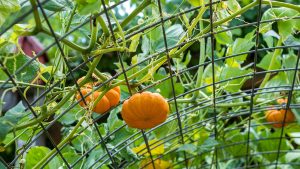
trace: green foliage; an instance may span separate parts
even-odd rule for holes
[[[20,53],[12,56],[1,56],[4,64],[6,67],[9,73],[13,75],[19,68],[23,67],[23,65],[28,63],[31,59],[27,56]],[[14,79],[20,82],[24,82],[29,83],[38,75],[39,69],[39,63],[35,61],[32,61],[29,65],[24,67],[20,73],[18,73]],[[8,77],[4,71],[2,70],[0,70],[0,80],[6,80],[9,78]],[[8,86],[13,86],[11,85],[5,85]]]
[[[300,30],[299,22],[297,20],[291,19],[298,16],[299,16],[299,12],[295,10],[287,8],[282,7],[280,8],[272,8],[266,11],[263,15],[261,20],[264,21],[276,19],[278,19],[279,18],[283,20],[276,22],[278,23],[277,27],[278,27],[279,34],[283,40],[285,40],[292,34],[294,30]],[[272,29],[272,22],[270,23],[265,23],[261,24],[261,32],[264,33]],[[288,18],[290,19],[285,19]]]
[[[25,111],[25,107],[23,106],[22,102],[19,102],[18,104],[7,112],[6,113],[4,116],[0,117],[0,143],[4,140],[8,132],[13,129],[16,124],[26,115]]]
[[[85,15],[92,14],[99,12],[99,11],[101,8],[101,0],[74,0],[76,1],[78,6],[78,10],[81,15]]]
[[[5,0],[1,0],[0,3],[0,26],[2,26],[4,22],[5,24],[6,19],[11,13],[19,11],[21,8],[20,4],[19,4],[18,0],[11,0],[9,1]]]
[[[29,169],[34,167],[35,165],[36,164],[40,162],[40,160],[50,152],[50,149],[46,147],[38,146],[30,148],[30,149],[27,154],[25,160],[25,169]],[[47,169],[51,169],[58,168],[62,165],[58,157],[54,157],[45,167]]]
[[[270,162],[273,162],[275,159],[276,161],[277,154],[278,153],[276,153],[279,146],[280,138],[279,140],[280,134],[280,130],[276,130],[274,133],[270,133],[270,132],[265,130],[261,132],[259,137],[261,140],[257,142],[257,148],[259,152],[263,152],[262,156]],[[288,145],[287,146],[287,141],[283,138],[281,143],[280,150],[288,150],[290,149]],[[281,153],[279,155],[280,157],[284,155],[285,154]]]
[[[171,98],[173,97],[172,84],[170,79],[168,79],[155,87],[155,89],[159,89],[160,90],[160,94],[166,98]],[[162,68],[158,70],[158,71],[154,76],[154,80],[156,81],[164,79],[167,75],[166,71]],[[180,84],[182,83],[176,83],[176,77],[173,77],[174,86],[175,90],[175,94],[177,95],[184,92],[184,87]]]

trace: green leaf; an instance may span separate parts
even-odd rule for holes
[[[212,65],[210,62],[210,64],[206,66],[204,71],[203,74],[202,81],[204,85],[211,85],[213,81],[212,75],[213,77],[212,70]],[[215,82],[218,82],[219,80],[221,68],[216,64],[214,64],[215,76]],[[212,91],[213,93],[213,86],[209,86],[205,88],[207,92],[211,93]]]
[[[232,38],[232,34],[231,31],[227,31],[223,32],[220,33],[216,34],[215,35],[216,41],[221,44],[225,45],[229,45],[233,42]],[[224,28],[220,27],[216,30],[219,31],[224,30]]]
[[[65,6],[61,4],[55,0],[49,0],[51,1],[47,1],[47,3],[43,5],[43,9],[44,8],[50,11],[56,12],[63,11],[65,10]]]
[[[260,141],[257,142],[257,148],[258,152],[266,152],[262,154],[264,158],[266,158],[268,161],[273,162],[277,157],[277,152],[280,140],[279,138],[281,134],[281,129],[277,130],[273,133],[271,133],[267,130],[262,131],[260,135]],[[287,140],[283,137],[281,143],[280,151],[281,150],[288,150],[290,149],[287,144]],[[279,156],[280,157],[284,155],[283,153],[280,153]],[[274,153],[270,153],[270,151],[272,152]]]
[[[131,41],[129,49],[129,52],[136,52],[136,50],[139,44],[140,38],[142,34],[138,33],[140,34],[134,35],[131,39],[130,37]]]
[[[200,153],[200,154],[204,152],[211,151],[213,150],[215,146],[219,145],[219,142],[213,138],[211,137],[210,137],[206,139],[203,144],[199,147],[198,148],[198,153]]]
[[[293,52],[289,52],[289,54],[283,55],[282,60],[282,65],[284,69],[292,68],[294,69],[296,67],[297,55],[296,56]],[[294,76],[295,71],[285,71],[287,77],[290,84],[292,84],[292,83]]]
[[[264,41],[268,44],[266,45],[271,48],[272,47],[274,47],[274,38],[280,39],[279,38],[281,37],[273,30],[271,30],[269,31],[264,34],[263,33],[263,37]]]
[[[282,86],[291,85],[291,83],[289,83],[288,79],[285,73],[286,72],[279,72],[279,73],[266,83],[265,88],[267,89],[263,89],[261,92],[265,94],[260,94],[259,97],[262,98],[267,99],[265,98],[273,99],[279,97],[280,95],[279,91],[284,90],[284,88],[276,88],[276,90],[275,91],[274,87]],[[271,91],[273,92],[270,92]]]
[[[247,132],[241,132],[237,130],[233,130],[233,131],[226,133],[225,137],[226,139],[223,144],[226,147],[222,150],[225,152],[225,155],[229,155],[226,153],[230,153],[233,156],[242,156],[246,155],[247,145],[240,142],[246,141],[247,137]],[[236,143],[238,144],[235,144]]]
[[[293,19],[294,17],[299,16],[299,12],[295,10],[288,8],[281,7],[279,8],[271,8],[266,11],[263,15],[261,21],[272,20],[279,18],[283,20],[278,21],[278,32],[284,42],[290,34],[291,35],[295,29],[298,29],[299,24],[297,20]],[[274,23],[262,23],[260,29],[261,33],[265,33],[270,30],[272,29],[272,24]]]
[[[84,109],[78,105],[80,104],[77,104],[76,106],[72,108],[64,115],[59,119],[58,120],[61,124],[66,125],[70,125],[72,124],[82,117],[84,113],[85,112],[81,110]],[[67,101],[60,109],[60,111],[56,111],[56,112],[55,116],[57,117],[58,116],[69,108],[73,103],[71,101]]]
[[[247,52],[253,47],[254,47],[255,43],[254,41],[253,43],[254,31],[253,31],[249,33],[243,38],[237,38],[233,43],[228,49],[227,52],[227,56],[229,56],[242,53]],[[243,54],[245,55],[239,55],[235,57],[235,60],[241,63],[243,63],[245,60],[247,56],[247,54]]]
[[[166,29],[166,36],[167,44],[169,48],[176,45],[179,39],[183,37],[185,33],[182,27],[183,26],[179,24],[175,24],[170,27]],[[156,36],[160,37],[159,38],[159,39],[155,41],[151,41],[152,43],[151,45],[154,50],[154,51],[158,51],[163,49],[165,48],[164,39],[163,37],[161,28],[160,27],[160,31]]]
[[[143,36],[142,40],[142,44],[141,47],[143,53],[140,55],[145,56],[148,54],[149,54],[150,50],[150,45],[151,47],[149,39],[148,40],[147,36]]]
[[[29,57],[20,53],[13,56],[0,56],[1,57],[3,57],[3,62],[5,66],[8,70],[11,75],[15,74],[16,70],[17,70],[29,61],[32,59]],[[15,79],[20,82],[22,82],[31,83],[31,82],[37,75],[39,71],[39,63],[36,61],[32,61],[31,63],[23,68],[21,72],[16,75]],[[8,77],[2,69],[0,69],[0,80],[4,80],[8,79]],[[10,87],[13,86],[12,84],[10,85],[5,85]]]
[[[107,120],[107,125],[110,132],[111,132],[120,127],[123,125],[123,121],[119,119],[118,118],[117,114],[120,110],[120,106],[116,108],[111,111],[109,116]]]
[[[263,57],[263,59],[259,62],[261,63],[257,64],[257,67],[261,68],[265,70],[269,70],[269,66],[271,62],[271,60],[273,56],[274,52],[270,52],[272,53],[269,53]],[[276,70],[281,68],[280,55],[276,56],[274,65],[273,66],[270,70]]]
[[[101,0],[74,0],[77,2],[78,6],[78,10],[79,14],[84,15],[94,14],[95,13],[100,12],[101,6]]]
[[[293,37],[295,36],[289,35],[291,36],[288,36],[286,40],[283,42],[285,45],[289,45],[293,46],[300,45],[300,39]],[[298,47],[295,47],[295,49],[298,49]]]
[[[23,105],[21,101],[17,104],[17,105],[9,110],[4,116],[0,117],[0,142],[2,142],[5,138],[8,133],[18,122],[21,119],[26,115],[25,111],[25,107]]]
[[[177,121],[170,121],[172,122],[168,122],[168,123],[161,126],[162,127],[157,128],[153,131],[157,139],[160,139],[165,137],[168,133],[172,133],[176,130],[176,126],[178,125]]]
[[[228,7],[229,9],[231,14],[237,12],[241,9],[240,4],[236,1],[238,0],[228,0],[227,5],[228,3]]]
[[[65,152],[67,153],[63,153],[63,156],[69,164],[73,164],[75,161],[81,157],[81,155],[80,155],[75,152]],[[85,162],[85,158],[84,158],[80,160],[81,161],[77,163],[73,168],[76,169],[80,169],[82,164]]]
[[[18,0],[0,0],[0,26],[2,26],[2,25],[5,21],[10,15],[11,13],[19,11],[21,8],[20,4],[19,4]]]
[[[170,98],[173,97],[173,93],[172,88],[171,79],[167,79],[167,80],[163,82],[156,86],[155,85],[155,89],[159,89],[160,90],[160,94],[166,98]],[[165,68],[160,68],[154,76],[154,80],[157,81],[162,79],[166,77],[167,77],[167,75],[164,69]],[[184,88],[181,83],[176,83],[176,77],[173,77],[174,86],[176,95],[184,92]]]
[[[193,144],[184,144],[180,146],[177,150],[177,152],[184,151],[190,154],[196,155],[194,154],[196,154],[197,146]]]
[[[294,108],[295,109],[291,109],[294,114],[298,124],[300,124],[300,109]]]
[[[50,152],[50,149],[46,147],[38,146],[31,148],[26,155],[25,161],[25,169],[29,169],[33,168],[36,164]],[[60,161],[56,155],[48,164],[43,168],[48,169],[56,169],[60,167],[62,165]]]
[[[251,70],[244,70],[237,67],[229,67],[225,66],[221,71],[220,76],[220,81],[225,80],[226,80],[237,77],[245,75],[251,72]],[[250,78],[251,77],[242,77],[244,78],[240,78],[228,81],[221,84],[224,88],[226,91],[234,93],[235,92],[239,91],[242,86],[246,80]]]
[[[93,149],[91,153],[89,153],[89,154],[83,168],[90,168],[90,166],[94,164],[98,158],[99,159],[105,152],[102,150],[101,146],[97,146],[94,150]],[[97,163],[95,164],[97,164],[102,162],[102,160],[101,160]],[[96,166],[98,165],[94,165]]]
[[[192,6],[196,7],[200,6],[206,2],[208,1],[206,0],[188,0],[188,1]]]

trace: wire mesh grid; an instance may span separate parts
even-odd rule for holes
[[[242,8],[232,12],[226,17],[217,14],[227,4],[232,5],[233,1],[208,1],[201,5],[199,4],[168,16],[163,5],[167,2],[143,0],[129,16],[119,23],[112,11],[129,0],[111,3],[101,0],[98,13],[86,18],[75,26],[66,26],[65,32],[57,33],[50,18],[55,16],[57,12],[50,13],[44,7],[52,1],[29,0],[31,9],[15,19],[7,26],[1,26],[0,36],[4,35],[27,17],[33,17],[36,26],[24,35],[35,35],[42,33],[53,39],[48,45],[12,73],[6,62],[6,56],[1,56],[0,66],[7,78],[1,82],[0,89],[6,89],[9,84],[15,90],[24,102],[25,108],[24,112],[29,111],[33,116],[28,122],[17,124],[9,129],[6,134],[13,133],[13,143],[18,139],[17,131],[29,128],[35,130],[24,145],[18,149],[12,160],[8,161],[0,156],[3,166],[9,168],[22,168],[25,162],[21,162],[40,137],[45,134],[53,149],[46,153],[41,161],[37,161],[36,168],[45,168],[59,158],[61,166],[68,168],[161,168],[158,164],[165,160],[169,160],[169,168],[226,168],[226,162],[233,161],[232,168],[253,168],[290,166],[296,168],[300,165],[299,160],[291,161],[281,159],[283,154],[292,154],[299,157],[299,147],[294,141],[300,138],[287,133],[298,131],[297,121],[285,122],[291,109],[297,117],[299,83],[298,70],[300,51],[299,43],[283,43],[283,34],[278,35],[273,31],[273,38],[278,38],[276,46],[269,46],[262,42],[262,29],[276,22],[286,23],[291,20],[296,22],[299,18],[299,6],[282,2],[259,0],[247,3]],[[157,86],[169,83],[169,93],[167,100],[170,104],[171,112],[165,122],[149,130],[133,130],[118,118],[117,124],[106,126],[102,122],[112,120],[111,114],[117,117],[123,102],[136,92],[153,91]],[[40,85],[29,84],[18,81],[20,75],[41,56],[54,47],[65,66],[65,75],[58,81],[53,81]],[[122,92],[127,91],[127,95],[118,104],[101,115],[91,115],[91,111],[77,106],[82,102],[87,106],[87,99],[94,91],[110,86],[123,85]],[[161,47],[155,52],[147,54],[141,59],[128,66],[125,59],[132,57],[128,50],[130,43],[135,36],[145,35],[154,30],[158,30],[162,37]],[[250,40],[242,48],[251,48],[235,52],[220,53],[221,46],[229,48],[226,44],[218,44],[224,34],[241,28],[249,28]],[[75,123],[65,128],[65,134],[61,141],[55,142],[48,130],[77,107],[78,112],[86,112],[86,116],[78,117]],[[88,66],[87,76],[96,75],[103,78],[102,83],[95,86],[91,92],[83,94],[75,73]],[[120,70],[112,76],[103,75],[95,66],[102,60],[102,55],[111,53],[117,56]],[[269,66],[269,69],[258,71],[260,54],[273,57],[268,65],[274,65],[277,56],[286,55],[288,51],[294,58],[291,64],[276,68]],[[131,19],[145,10],[152,4],[157,10],[157,17],[147,24],[142,24],[132,29],[126,28]],[[95,44],[84,47],[74,44],[68,37],[85,26],[90,26],[90,41]],[[199,56],[195,56],[199,62],[176,70],[175,66],[181,57],[187,59],[188,51],[195,44],[200,46]],[[153,82],[145,81],[140,83],[134,71],[141,70],[152,73],[157,72],[160,67],[166,71],[163,77]],[[283,7],[296,11],[297,15],[280,17],[284,12],[271,19],[262,19],[266,9],[271,9],[276,7]],[[167,29],[179,22],[186,25],[183,37],[170,39],[176,42],[170,44]],[[240,18],[246,11],[251,9],[255,10],[256,21],[233,26],[229,26],[228,22]],[[265,111],[279,109],[284,112],[282,122],[267,122],[263,119]],[[246,56],[254,57],[245,68],[232,67],[232,72],[228,68],[227,76],[220,78],[223,70],[220,66],[231,66]],[[54,106],[46,102],[41,103],[47,107],[45,114],[35,106],[40,101],[59,90],[63,93],[58,95]],[[178,82],[184,78],[197,81],[206,73],[206,81],[189,86],[178,92]],[[67,50],[75,50],[82,53],[83,61],[75,66],[71,66]],[[32,86],[45,89],[33,100],[29,101],[23,89]],[[81,139],[84,150],[71,157],[66,152],[70,151],[70,147]],[[288,76],[286,84],[265,85],[270,81]],[[71,79],[69,91],[65,93],[63,82],[68,78]],[[144,143],[144,147],[133,153],[131,148]],[[282,98],[288,99],[284,104],[271,104]],[[169,147],[158,156],[156,151],[162,147]],[[266,131],[271,136],[258,135],[256,131]],[[69,20],[71,21],[78,5],[74,5]],[[88,166],[82,165],[89,157],[93,157]],[[183,21],[187,14],[191,15],[190,22]],[[73,101],[63,109],[59,109],[69,100]],[[189,72],[194,72],[195,78],[187,77]],[[77,100],[72,99],[77,92],[81,97]],[[266,148],[272,141],[276,147]],[[98,24],[100,24],[103,35],[100,36]],[[244,89],[240,88],[246,83],[251,84]],[[157,138],[158,133],[164,131],[164,135]],[[234,75],[237,70],[245,73]],[[292,35],[299,36],[296,30]],[[89,133],[92,138],[84,137]],[[240,136],[236,140],[234,133]],[[46,121],[55,114],[54,118]],[[264,158],[270,161],[263,162]],[[104,96],[104,90],[100,97]],[[278,125],[276,129],[271,127]]]

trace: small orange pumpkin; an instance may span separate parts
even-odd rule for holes
[[[169,106],[167,102],[160,94],[156,93],[147,92],[144,92],[140,93],[136,93],[123,103],[122,111],[121,113],[122,117],[129,127],[141,129],[147,129],[152,128],[164,122],[166,119],[169,112]]]
[[[269,122],[274,122],[273,127],[278,128],[282,127],[282,123],[284,119],[285,113],[285,112],[287,113],[286,115],[284,126],[288,125],[287,124],[287,123],[292,122],[295,120],[295,117],[293,113],[290,109],[286,111],[285,109],[280,109],[282,110],[268,110],[266,113],[266,120]],[[277,123],[274,123],[275,122]]]
[[[117,86],[107,92],[100,100],[93,109],[93,111],[99,114],[103,114],[104,113],[112,107],[117,105],[119,103],[120,99],[120,92],[121,94],[120,88],[121,87]],[[97,100],[97,99],[101,94],[103,92],[99,91],[94,91],[93,93],[86,97],[84,98],[87,104],[86,106],[82,100],[79,104],[79,105],[83,107],[87,107],[91,106],[90,103],[92,103]],[[88,83],[82,87],[80,89],[83,96],[84,96],[92,92],[92,88],[94,85],[94,83]],[[79,92],[76,95],[76,99],[79,100],[81,99],[81,96]],[[82,80],[82,78],[78,80]]]
[[[285,98],[280,98],[282,99],[277,99],[277,103],[280,104],[286,104],[287,103],[287,99]]]

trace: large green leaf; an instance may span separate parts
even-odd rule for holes
[[[155,85],[155,89],[160,89],[160,94],[166,98],[170,98],[173,97],[173,93],[172,88],[171,79],[167,79],[167,80],[161,83],[156,86]],[[154,76],[155,81],[160,80],[168,76],[164,69],[162,68],[160,68]],[[177,95],[184,92],[184,88],[181,83],[176,83],[176,79],[177,78],[173,77],[174,86],[175,90],[175,94]]]
[[[89,156],[88,156],[83,168],[88,168],[96,162],[96,160],[103,156],[104,152],[105,153],[101,147],[102,146],[97,146],[96,148],[92,150],[89,154]],[[97,166],[97,164],[102,162],[104,160],[100,160],[95,166]]]
[[[246,155],[247,147],[246,147],[247,145],[243,143],[247,138],[247,132],[241,132],[237,130],[233,130],[231,131],[226,133],[225,138],[227,139],[222,143],[225,145],[224,149],[222,149],[225,155],[229,155],[227,153],[235,157],[236,156],[242,156]]]
[[[298,20],[293,19],[294,17],[299,16],[299,12],[295,10],[288,8],[281,7],[279,8],[271,8],[266,11],[263,15],[261,21],[272,20],[280,18],[283,20],[278,21],[278,26],[277,24],[279,34],[281,37],[284,42],[286,40],[288,36],[292,34],[294,30],[299,30],[299,25]],[[268,22],[270,23],[265,23],[261,24],[261,28],[260,29],[261,33],[265,33],[270,30],[272,29],[272,22]]]
[[[292,52],[288,53],[290,54],[283,55],[282,60],[282,66],[283,66],[282,68],[286,69],[290,68],[295,69],[296,67],[297,55],[296,55]],[[294,77],[295,71],[285,71],[285,73],[288,79],[289,83],[289,84],[293,84],[292,83]]]
[[[81,154],[79,154],[74,151],[75,152],[67,152],[63,153],[63,156],[69,164],[73,164],[78,159],[81,157]],[[76,169],[80,169],[83,164],[85,160],[85,158],[84,158],[80,160],[81,161],[77,163],[73,168]]]
[[[244,70],[240,68],[236,67],[224,67],[221,71],[220,77],[220,81],[225,80],[226,80],[237,77],[245,75],[251,72],[251,70]],[[251,77],[243,77],[241,78],[240,78],[232,80],[222,83],[222,85],[226,91],[231,92],[235,92],[239,91],[242,86],[247,79]]]
[[[48,2],[44,4],[43,7],[43,8],[48,10],[51,11],[57,12],[62,11],[64,11],[66,6],[62,5],[59,1],[58,3],[57,0],[49,0],[51,1],[46,1]]]
[[[281,134],[281,129],[277,130],[273,133],[272,133],[267,130],[261,132],[260,137],[261,140],[257,142],[257,148],[258,152],[261,152],[264,158],[271,162],[273,162],[277,157],[277,152],[279,145],[280,140],[279,138]],[[287,140],[283,137],[281,143],[280,150],[288,150],[290,149],[287,144]],[[280,157],[284,155],[284,153],[280,153],[279,156]]]
[[[72,108],[64,115],[59,119],[57,120],[64,125],[70,125],[72,124],[82,117],[84,113],[82,110],[82,106],[81,108],[79,105],[78,103],[76,106]],[[73,103],[71,101],[67,101],[60,109],[61,110],[56,112],[56,116],[58,116],[69,108]]]
[[[1,57],[3,57],[3,62],[5,66],[8,70],[11,75],[14,75],[17,70],[25,64],[31,60],[31,58],[27,56],[20,53],[12,56],[0,56]],[[25,66],[15,77],[16,80],[20,82],[24,82],[29,83],[36,77],[39,71],[39,63],[36,61],[32,61],[29,65]],[[0,80],[6,80],[9,78],[8,77],[2,69],[0,69]],[[6,85],[9,86],[13,86],[11,85]]]
[[[223,32],[220,33],[216,34],[215,33],[215,38],[217,42],[223,45],[229,45],[233,42],[232,38],[232,34],[231,31],[227,31]],[[216,31],[220,31],[225,29],[221,27],[220,27],[216,29],[218,30]]]
[[[18,0],[0,0],[0,26],[2,25],[9,16],[11,13],[19,11],[20,9],[21,8],[19,3]]]
[[[195,155],[196,154],[197,146],[193,144],[184,144],[180,146],[177,150],[177,152],[184,151],[190,154]]]
[[[4,116],[0,117],[0,142],[2,142],[5,138],[7,134],[18,122],[21,119],[26,115],[25,111],[25,107],[23,106],[22,102],[19,102],[16,106],[10,109]]]
[[[255,43],[253,40],[254,36],[254,31],[253,31],[249,33],[243,38],[237,38],[233,43],[227,50],[227,56],[235,55],[238,54],[242,53],[247,52],[253,47],[254,47]],[[247,56],[247,54],[243,54],[245,55],[239,55],[234,57],[235,60],[241,63],[243,63],[245,60]]]
[[[269,53],[263,57],[263,59],[259,62],[261,63],[257,64],[257,67],[261,68],[265,70],[269,70],[269,66],[271,62],[271,60],[273,56],[274,52],[270,52],[272,53]],[[280,55],[276,56],[275,57],[275,62],[273,66],[270,70],[276,70],[281,68]]]
[[[25,162],[25,169],[29,169],[33,168],[36,164],[50,152],[50,149],[46,147],[38,146],[31,148],[26,155]],[[55,157],[43,168],[48,169],[56,169],[60,167],[62,165],[58,157]]]
[[[87,15],[99,12],[101,8],[101,0],[74,0],[77,2],[78,6],[78,10],[79,14],[83,15]]]
[[[183,26],[179,24],[175,24],[167,28],[166,29],[166,36],[167,44],[169,48],[177,44],[178,40],[183,37],[185,33],[182,27]],[[162,29],[160,28],[156,28],[157,30],[155,33],[155,35],[151,35],[152,38],[153,36],[158,40],[152,40],[151,38],[152,42],[151,45],[153,50],[156,51],[164,49],[165,46],[164,41],[163,35],[162,33]]]

